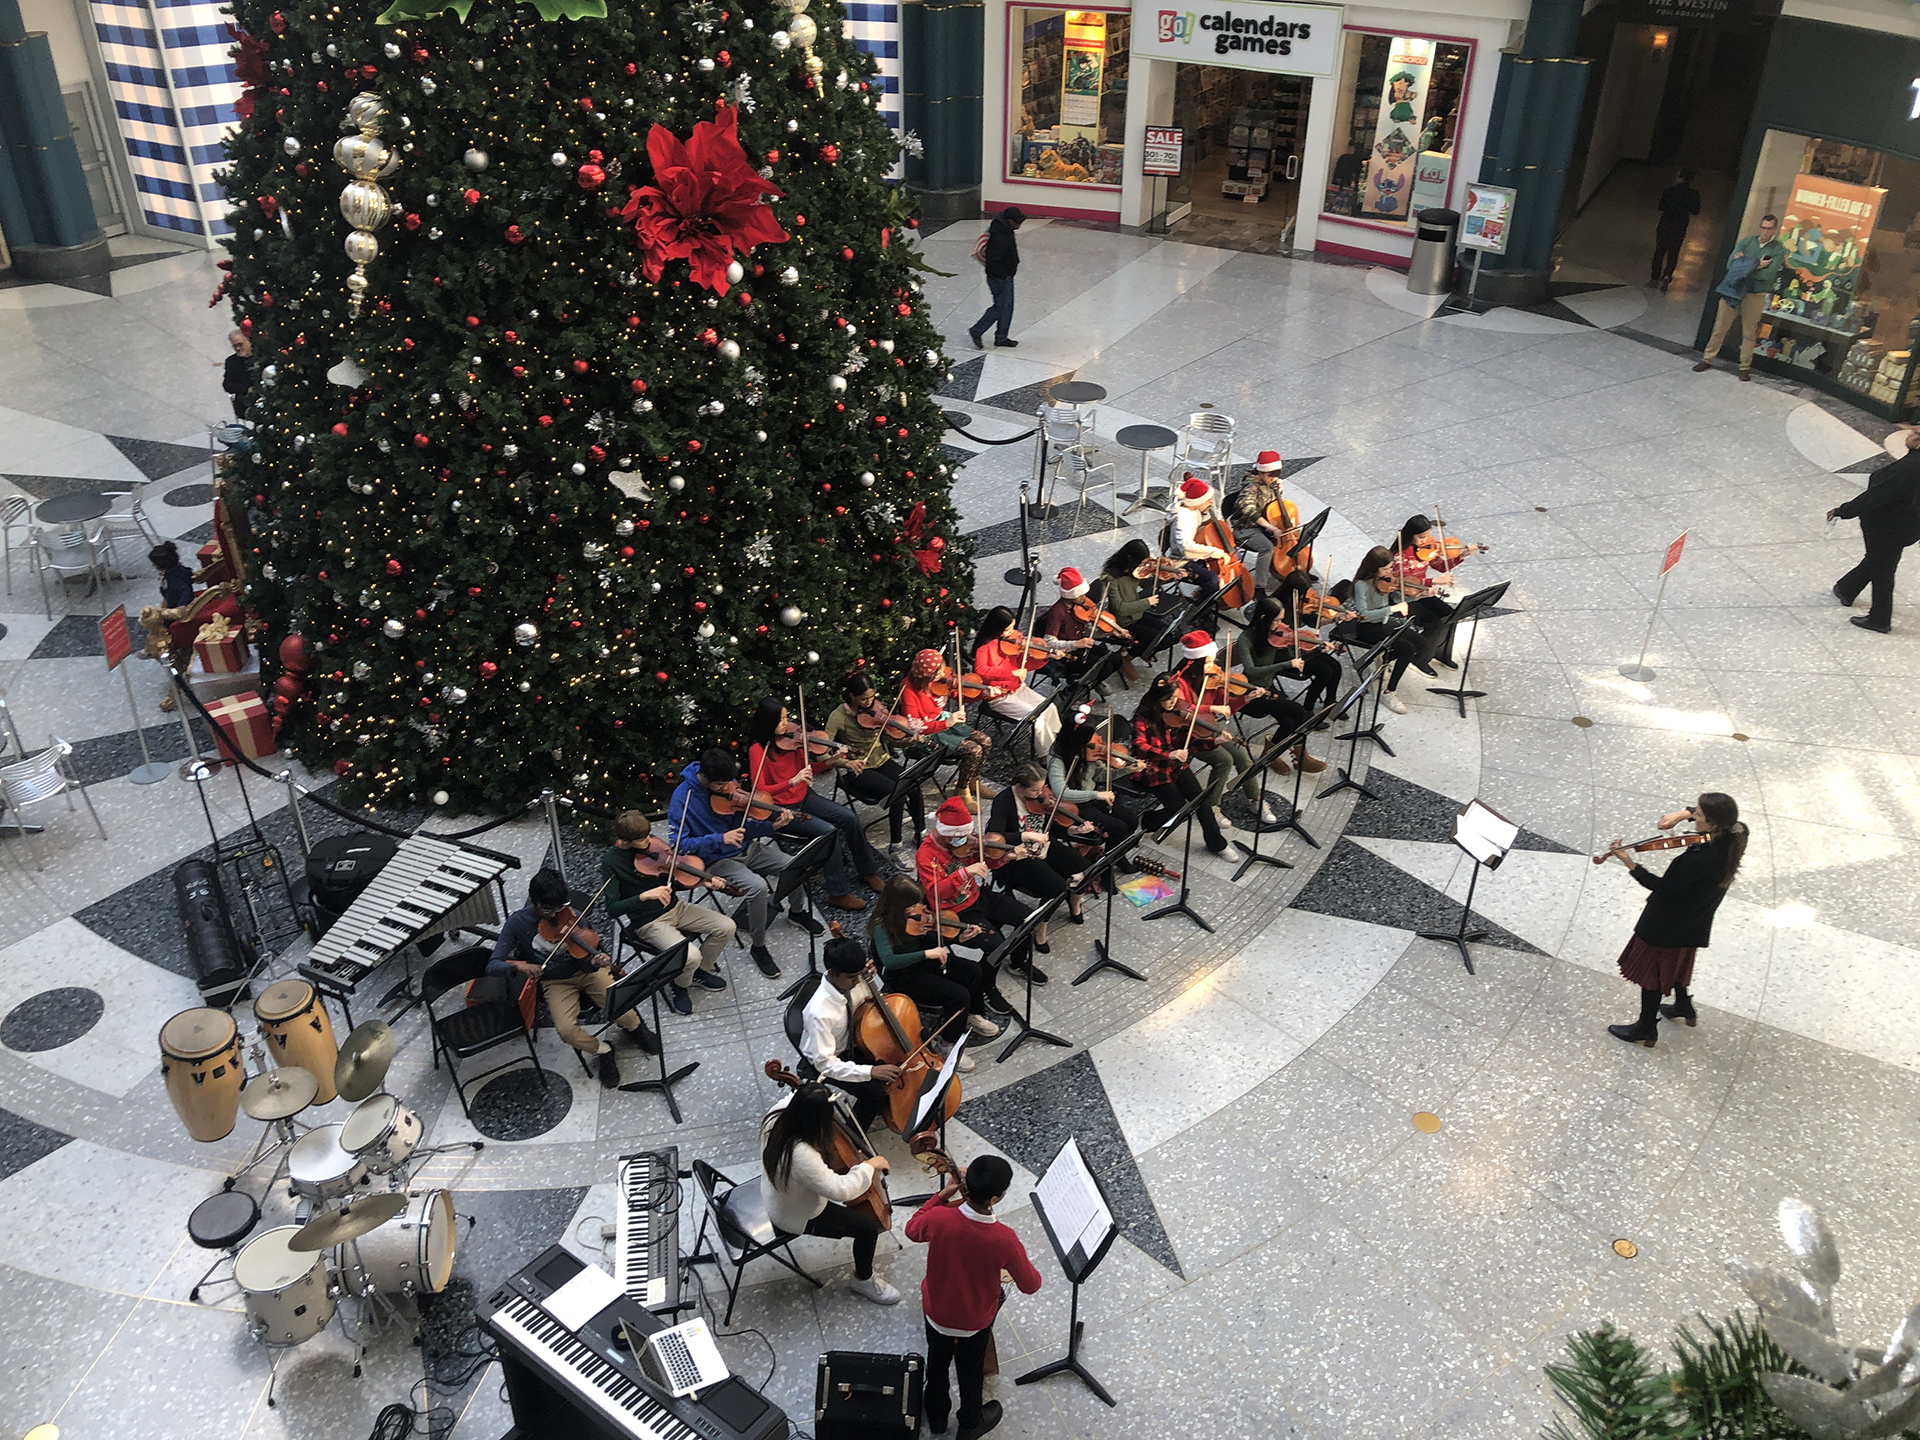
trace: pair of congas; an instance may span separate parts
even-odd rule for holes
[[[162,1077],[172,1104],[192,1138],[202,1142],[219,1141],[232,1132],[245,1079],[240,1037],[233,1017],[223,1010],[200,1007],[177,1013],[160,1030]],[[338,1049],[329,1017],[314,986],[303,980],[283,980],[266,989],[252,1005],[260,1033],[278,1065],[306,1068],[319,1083],[314,1103],[325,1104],[336,1098],[334,1067]]]

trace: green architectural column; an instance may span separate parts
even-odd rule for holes
[[[1503,54],[1479,180],[1513,188],[1517,192],[1511,236],[1506,254],[1486,256],[1477,296],[1497,303],[1528,304],[1547,299],[1556,224],[1571,164],[1592,62],[1573,56],[1582,10],[1581,0],[1533,0],[1521,50]]]
[[[932,222],[979,216],[984,60],[984,7],[980,0],[911,0],[901,5],[902,91],[902,127],[917,134],[924,148],[923,158],[907,158],[907,186],[921,194],[924,214]]]
[[[0,229],[4,229],[16,272],[29,279],[56,279],[107,272],[107,245],[97,226],[77,148],[70,132],[47,39],[43,33],[27,34],[16,0],[0,0]]]

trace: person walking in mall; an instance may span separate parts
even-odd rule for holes
[[[1692,185],[1696,173],[1691,169],[1680,169],[1675,183],[1662,192],[1657,202],[1659,212],[1649,282],[1665,292],[1669,287],[1683,247],[1691,218],[1699,215],[1701,208],[1701,193]]]
[[[1654,1048],[1659,1017],[1695,1026],[1698,1019],[1688,991],[1697,950],[1708,946],[1714,913],[1737,875],[1748,840],[1748,828],[1740,821],[1737,803],[1727,794],[1712,792],[1700,794],[1692,806],[1661,816],[1655,827],[1664,833],[1690,819],[1696,835],[1673,837],[1664,843],[1684,847],[1662,875],[1642,868],[1632,851],[1616,838],[1608,852],[1627,866],[1633,879],[1651,893],[1617,964],[1622,976],[1641,989],[1641,1008],[1637,1023],[1608,1026],[1609,1033],[1621,1040]],[[1669,989],[1675,997],[1671,1005],[1659,1003]]]
[[[1738,360],[1740,381],[1749,381],[1752,356],[1757,340],[1757,330],[1767,294],[1773,290],[1785,267],[1785,246],[1777,239],[1778,221],[1774,214],[1763,215],[1756,234],[1742,238],[1729,255],[1725,274],[1715,293],[1720,297],[1717,317],[1701,360],[1692,367],[1696,373],[1710,370],[1736,320],[1740,322],[1742,337]]]
[[[1014,309],[1015,291],[1014,280],[1020,264],[1015,233],[1024,222],[1025,215],[1018,207],[1008,207],[993,218],[985,238],[984,250],[979,254],[993,302],[968,333],[976,348],[985,348],[982,337],[989,324],[996,326],[995,346],[1011,348],[1019,344],[1008,336]]]
[[[1863,560],[1834,584],[1831,590],[1843,605],[1852,606],[1863,588],[1871,584],[1871,600],[1868,615],[1850,617],[1852,625],[1879,633],[1890,632],[1895,575],[1905,548],[1920,540],[1920,447],[1920,427],[1910,427],[1903,437],[1907,453],[1873,473],[1865,491],[1825,513],[1828,520],[1859,519],[1865,551]]]

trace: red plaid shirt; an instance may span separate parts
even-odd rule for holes
[[[1173,759],[1170,752],[1181,747],[1177,736],[1164,724],[1153,724],[1143,718],[1135,718],[1133,725],[1132,755],[1144,765],[1140,778],[1146,786],[1155,787],[1174,783],[1176,775],[1185,767],[1185,762]]]

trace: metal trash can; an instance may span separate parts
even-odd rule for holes
[[[1453,268],[1461,220],[1459,213],[1451,209],[1431,208],[1420,211],[1416,219],[1416,237],[1406,284],[1409,291],[1416,294],[1433,295],[1450,293],[1453,287]]]

